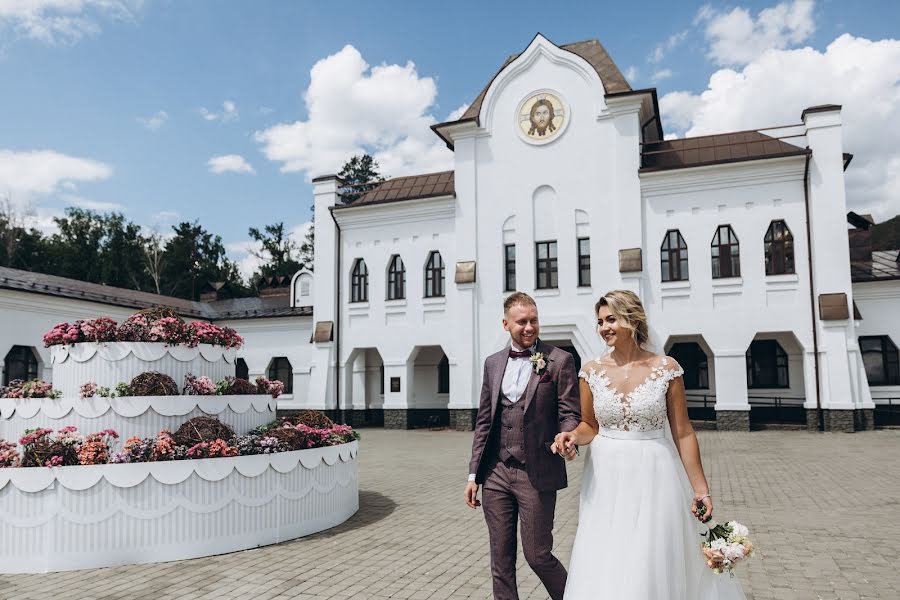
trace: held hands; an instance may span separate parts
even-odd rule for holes
[[[479,487],[474,481],[469,481],[465,489],[465,499],[466,503],[470,508],[475,509],[479,506],[481,506],[481,502],[477,498],[478,491]]]
[[[711,497],[707,494],[697,494],[691,502],[691,512],[697,517],[700,522],[706,523],[712,518],[713,510],[713,505]]]
[[[575,442],[576,440],[574,431],[567,432],[561,432],[557,434],[553,443],[550,449],[552,453],[561,455],[568,461],[574,460],[577,455],[577,447]]]

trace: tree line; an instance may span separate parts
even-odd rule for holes
[[[234,298],[255,295],[255,283],[264,277],[279,276],[290,277],[304,266],[313,269],[314,227],[301,243],[294,241],[282,221],[261,228],[249,227],[248,234],[261,248],[250,252],[261,261],[249,282],[242,281],[235,262],[228,258],[221,237],[209,232],[198,222],[182,222],[174,226],[170,235],[164,236],[158,232],[147,232],[117,212],[104,213],[77,207],[66,208],[64,216],[53,218],[57,231],[46,236],[7,198],[0,202],[0,266],[66,277],[88,282],[194,300],[198,299],[205,283],[228,281]],[[369,155],[351,157],[338,175],[354,185],[352,200],[367,183],[384,180],[378,173],[378,165]]]

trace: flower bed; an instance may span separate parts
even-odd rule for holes
[[[66,322],[60,323],[43,335],[43,342],[46,348],[57,345],[68,345],[85,342],[159,342],[171,345],[183,345],[194,348],[201,343],[237,349],[243,345],[243,338],[231,328],[219,326],[208,322],[198,321],[187,323],[173,313],[148,313],[143,311],[129,317],[121,325],[109,318],[104,317],[88,320],[78,320],[71,324]]]

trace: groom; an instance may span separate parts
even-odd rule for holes
[[[483,485],[483,507],[489,534],[494,598],[498,600],[515,600],[519,598],[516,585],[517,521],[521,524],[523,553],[529,565],[541,580],[553,600],[562,600],[567,576],[565,568],[552,553],[552,532],[557,490],[567,487],[565,460],[550,450],[557,432],[573,430],[580,422],[578,383],[573,358],[569,353],[543,343],[538,339],[539,327],[537,307],[533,298],[523,292],[515,292],[504,301],[503,328],[510,333],[510,347],[488,357],[485,362],[480,404],[476,420],[469,479],[465,492],[466,503],[473,509],[482,504],[477,498],[479,484]]]

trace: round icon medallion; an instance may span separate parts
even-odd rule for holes
[[[526,141],[539,144],[551,141],[560,135],[565,128],[569,118],[568,112],[562,101],[557,94],[547,91],[540,91],[532,94],[521,103],[517,112],[517,124],[519,132]]]

